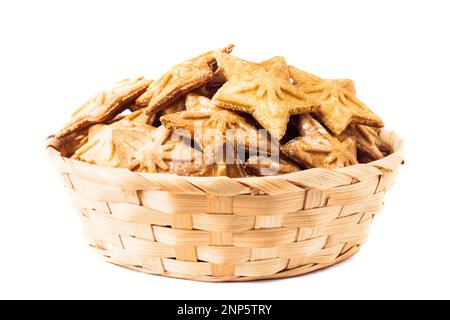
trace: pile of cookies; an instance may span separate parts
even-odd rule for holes
[[[291,66],[280,56],[258,63],[249,62],[231,55],[232,45],[219,50],[208,52],[174,66],[156,81],[141,78],[124,80],[89,100],[74,113],[69,123],[54,136],[64,142],[61,152],[64,156],[99,165],[124,168],[139,172],[162,173],[196,176],[220,176],[239,177],[284,174],[311,168],[338,168],[377,160],[391,153],[390,147],[380,140],[379,132],[384,122],[356,97],[354,83],[350,80],[333,80],[323,79]]]

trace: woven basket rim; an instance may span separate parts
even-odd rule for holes
[[[269,176],[255,177],[233,178],[225,176],[211,177],[182,176],[170,173],[155,173],[135,172],[125,168],[117,168],[94,164],[65,157],[60,154],[59,146],[62,142],[53,136],[49,136],[45,141],[46,149],[52,149],[56,150],[63,160],[67,160],[83,166],[87,166],[92,169],[107,170],[113,173],[115,172],[123,174],[124,171],[137,177],[151,178],[154,177],[176,177],[179,182],[181,178],[187,181],[205,181],[209,180],[220,181],[234,181],[242,183],[258,180],[289,180],[293,178],[300,180],[303,178],[310,178],[315,175],[323,175],[329,173],[345,173],[352,170],[357,167],[373,166],[380,167],[389,167],[389,163],[393,161],[403,165],[404,161],[404,141],[399,134],[393,131],[382,129],[380,134],[383,141],[392,147],[393,152],[389,155],[381,159],[367,163],[354,165],[342,168],[335,169],[319,168],[306,169],[296,172],[279,175]]]

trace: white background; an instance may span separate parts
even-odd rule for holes
[[[449,147],[450,92],[449,1],[307,1],[223,1],[0,1],[0,99],[1,103],[0,250],[0,298],[137,298],[160,299],[211,298],[215,299],[242,298],[255,299],[296,298],[450,298],[450,240]],[[402,168],[397,186],[387,195],[385,210],[375,221],[369,241],[354,258],[330,269],[301,277],[282,280],[240,284],[206,284],[140,274],[107,264],[92,254],[84,244],[78,219],[69,205],[64,190],[44,151],[44,138],[61,127],[75,108],[94,93],[125,77],[143,74],[155,78],[174,63],[207,50],[218,48],[230,43],[236,43],[235,55],[256,61],[281,54],[292,64],[327,78],[349,77],[355,80],[359,97],[384,119],[388,129],[396,129],[407,141],[407,164]]]

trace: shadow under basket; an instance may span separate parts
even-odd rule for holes
[[[226,177],[185,177],[168,174],[156,174],[136,173],[125,169],[97,166],[61,156],[61,142],[51,137],[47,142],[47,150],[63,180],[72,201],[82,221],[84,232],[92,249],[107,261],[131,269],[154,274],[201,281],[240,281],[288,277],[299,275],[330,266],[346,259],[356,253],[367,238],[373,218],[382,209],[384,194],[394,183],[399,166],[403,163],[403,141],[395,132],[381,131],[382,139],[392,147],[393,153],[381,160],[339,169],[311,169],[279,176],[233,179]]]

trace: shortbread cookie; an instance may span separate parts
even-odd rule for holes
[[[90,127],[87,136],[87,142],[74,153],[72,158],[83,161],[96,164],[114,167],[119,167],[133,169],[137,166],[134,163],[134,154],[145,142],[145,140],[150,138],[153,134],[152,132],[155,128],[147,124],[148,118],[145,113],[145,110],[141,109],[111,123],[107,124],[97,124]]]
[[[313,101],[305,95],[301,89],[293,85],[288,81],[274,76],[259,64],[252,63],[223,53],[216,53],[216,58],[219,66],[224,69],[224,73],[228,81],[218,90],[213,99],[213,103],[222,108],[241,111],[251,114],[274,138],[281,139],[285,133],[290,114],[302,114],[318,110],[318,106]]]
[[[153,82],[145,93],[137,100],[137,104],[141,106],[146,106],[147,110],[147,114],[154,114],[164,108],[169,103],[177,99],[182,95],[192,90],[200,87],[207,83],[212,78],[214,73],[213,66],[215,64],[214,51],[203,54],[192,59],[183,62],[173,67],[168,71],[159,79]],[[233,46],[230,45],[218,51],[228,53],[232,51]]]
[[[65,137],[61,140],[59,140],[58,150],[60,151],[61,156],[69,158],[79,149],[88,142],[88,129],[78,131],[71,134]]]
[[[241,164],[237,163],[228,165],[224,163],[214,163],[206,161],[202,152],[191,147],[189,141],[185,141],[182,137],[163,126],[159,126],[152,134],[150,138],[136,153],[136,171],[140,172],[159,173],[172,173],[184,176],[217,176],[244,177],[245,173]]]
[[[105,122],[113,118],[132,104],[138,96],[140,96],[147,88],[150,82],[141,77],[141,78],[121,80],[114,88],[104,91],[92,98],[74,113],[70,122],[56,134],[56,138],[62,138],[76,131],[86,128],[93,124]]]
[[[187,111],[161,117],[161,121],[168,129],[184,131],[197,142],[208,156],[215,157],[216,150],[221,149],[226,142],[231,140],[236,146],[240,146],[244,145],[246,149],[254,152],[258,151],[262,154],[278,153],[278,144],[274,141],[264,132],[258,130],[239,115],[231,111],[221,109],[214,106],[210,100],[205,97],[193,96],[187,98]],[[201,132],[202,139],[198,142],[198,136]],[[196,133],[196,128],[203,130]],[[199,101],[196,105],[192,99]]]
[[[290,77],[290,74],[288,65],[284,58],[280,56],[277,56],[270,59],[264,61],[259,64],[265,68],[267,72],[271,73],[271,74],[287,81],[289,81]]]
[[[300,137],[293,140],[282,146],[281,149],[285,154],[298,163],[306,168],[315,168],[319,167],[326,168],[339,168],[351,165],[358,164],[357,160],[356,147],[354,142],[350,137],[341,142],[340,140],[330,135],[326,130],[319,122],[309,115],[303,115],[300,118],[299,130],[300,128]]]
[[[384,127],[383,121],[367,107],[364,103],[357,99],[354,93],[333,81],[322,79],[313,75],[293,67],[289,67],[290,73],[294,83],[307,94],[321,104],[317,112],[318,115],[322,121],[334,134],[339,135],[345,130],[350,123],[357,123],[377,127]]]
[[[210,99],[205,96],[200,95],[196,93],[189,93],[186,97],[185,103],[185,107],[187,111],[197,111],[206,112],[216,110],[216,111],[223,110],[213,104]]]
[[[366,155],[372,161],[381,159],[392,152],[392,151],[389,145],[382,141],[379,135],[379,129],[366,126],[362,125],[357,125],[351,124],[347,128],[338,138],[342,141],[349,137],[353,139],[359,152]]]
[[[111,125],[104,125],[98,124],[91,128],[95,130],[88,142],[75,152],[72,158],[99,165],[114,167],[127,168],[132,170],[136,168],[134,156],[136,151],[144,145],[147,140],[151,137],[152,130],[136,127],[118,127]]]
[[[153,173],[179,173],[176,164],[186,163],[189,164],[193,163],[196,157],[201,158],[201,153],[190,146],[184,143],[180,137],[173,135],[172,131],[167,129],[163,125],[154,130],[149,138],[135,153],[135,164],[137,168],[135,171]]]
[[[248,135],[257,133],[256,129],[247,124],[242,118],[226,110],[219,111],[187,111],[162,117],[161,121],[164,126],[172,130],[177,130],[177,133],[195,140],[200,146],[205,154],[211,159],[218,161],[217,156],[225,156],[223,153],[223,147],[227,140],[227,130],[241,130],[244,135],[244,140]],[[233,135],[231,138],[234,139]]]

